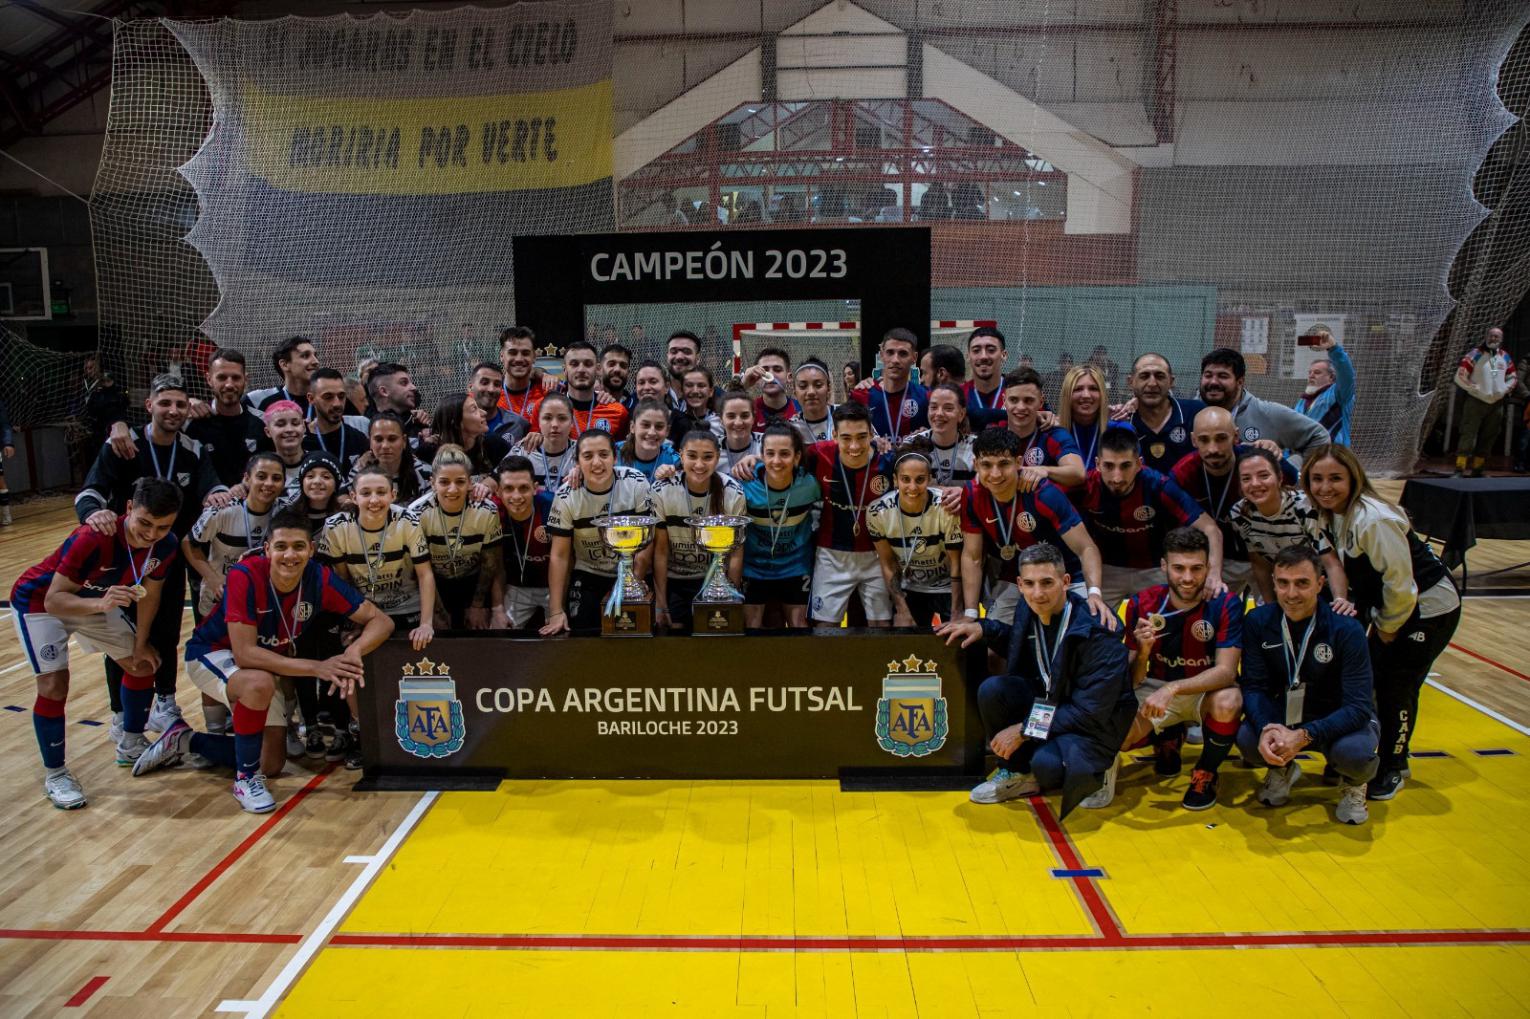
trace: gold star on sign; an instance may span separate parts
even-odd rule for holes
[[[895,660],[887,663],[887,669],[889,674],[895,674],[899,672],[899,663]]]
[[[924,671],[932,673],[937,672],[937,663],[932,660],[927,660],[924,664]]]
[[[413,676],[415,673],[415,667],[411,664],[405,664],[402,668],[403,674],[406,676]]]
[[[916,654],[911,654],[907,659],[903,660],[904,671],[911,673],[918,672],[921,664],[921,660]]]
[[[444,663],[437,666],[437,674],[441,676],[449,676],[450,672],[450,666]]]
[[[434,675],[435,664],[426,658],[417,663],[420,675]]]

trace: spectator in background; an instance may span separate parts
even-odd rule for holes
[[[938,221],[951,219],[951,194],[942,181],[935,181],[929,185],[920,198],[917,209],[917,218],[921,221]]]
[[[1119,380],[1120,366],[1109,357],[1108,350],[1105,345],[1101,344],[1094,347],[1085,363],[1093,365],[1100,370],[1109,388],[1115,389]]]
[[[1504,335],[1501,328],[1490,328],[1481,342],[1466,352],[1456,371],[1455,384],[1466,393],[1462,405],[1457,450],[1455,476],[1463,476],[1469,472],[1472,477],[1481,477],[1486,456],[1502,432],[1504,412],[1499,405],[1516,386],[1517,378],[1514,361],[1502,348]]]
[[[344,375],[342,380],[346,398],[346,405],[345,414],[352,416],[368,416],[369,404],[364,381],[359,371]]]
[[[1530,469],[1530,388],[1526,384],[1530,377],[1530,355],[1520,357],[1516,370],[1517,382],[1514,392],[1508,398],[1520,405],[1518,432],[1514,446],[1513,470],[1519,473],[1524,473]]]
[[[100,447],[105,443],[108,431],[113,422],[125,419],[128,411],[127,397],[108,372],[103,371],[97,356],[89,356],[83,363],[81,384],[73,410],[86,430],[83,452],[86,463],[93,462]]]
[[[846,361],[842,368],[842,378],[846,394],[853,391],[860,381],[861,376],[859,361]]]
[[[1356,374],[1352,361],[1328,327],[1320,324],[1311,329],[1311,334],[1321,337],[1318,346],[1329,356],[1314,360],[1308,368],[1306,390],[1295,406],[1296,411],[1324,426],[1334,443],[1350,445],[1351,419],[1356,397]]]
[[[1205,355],[1201,362],[1200,397],[1209,406],[1223,408],[1231,413],[1238,431],[1238,441],[1250,444],[1262,439],[1269,440],[1290,453],[1297,463],[1305,452],[1330,443],[1328,431],[1321,424],[1286,406],[1257,398],[1245,389],[1246,364],[1240,352],[1227,348],[1217,348]]]

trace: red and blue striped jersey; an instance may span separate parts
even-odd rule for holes
[[[909,382],[901,393],[889,394],[882,387],[880,380],[870,388],[852,390],[850,398],[869,407],[873,431],[878,435],[892,439],[895,444],[914,432],[928,427],[927,409],[928,403],[928,391],[918,383]]]
[[[753,402],[755,417],[753,429],[758,432],[763,431],[771,422],[780,422],[784,423],[796,420],[801,416],[801,407],[796,399],[789,397],[785,406],[778,410],[774,410],[766,406],[763,396],[757,396]]]
[[[1135,654],[1139,648],[1133,633],[1138,620],[1154,613],[1165,615],[1167,624],[1153,644],[1147,676],[1148,680],[1164,682],[1192,677],[1214,667],[1217,649],[1241,648],[1244,604],[1240,596],[1229,591],[1204,600],[1190,610],[1176,610],[1169,602],[1170,588],[1161,583],[1134,595],[1127,602],[1125,621],[1125,637],[1127,648]]]
[[[994,424],[1003,424],[1008,420],[1004,405],[1004,384],[1001,380],[996,390],[985,395],[977,390],[975,379],[969,379],[961,384],[965,399],[969,425],[974,430],[980,430]]]
[[[1174,467],[1171,473],[1175,482],[1198,502],[1204,511],[1216,521],[1223,536],[1223,561],[1249,562],[1248,548],[1241,534],[1232,522],[1232,510],[1242,497],[1239,473],[1235,466],[1226,476],[1218,478],[1205,471],[1199,451],[1194,451],[1183,457]],[[1281,459],[1282,484],[1293,487],[1298,481],[1297,473],[1288,460]],[[1239,444],[1234,447],[1234,462],[1250,450],[1251,446]]]
[[[1029,436],[1022,439],[1022,451],[1020,459],[1021,466],[1058,466],[1063,455],[1072,454],[1082,457],[1082,453],[1073,437],[1068,430],[1058,427],[1043,429],[1039,428]]]
[[[196,629],[187,646],[187,661],[230,646],[229,623],[239,623],[255,626],[260,647],[280,654],[293,655],[295,640],[311,626],[318,615],[326,613],[349,617],[365,602],[360,592],[315,559],[309,559],[300,582],[291,592],[277,592],[271,579],[271,562],[266,556],[251,556],[230,567],[219,604]]]
[[[808,446],[803,465],[819,483],[823,496],[817,539],[817,547],[844,551],[875,552],[865,520],[866,509],[890,488],[875,454],[862,468],[842,468],[837,442],[827,441]]]
[[[1151,568],[1159,563],[1162,538],[1168,530],[1191,524],[1203,514],[1200,505],[1171,479],[1153,469],[1142,468],[1130,493],[1118,497],[1106,487],[1098,469],[1089,470],[1084,484],[1069,493],[1097,546],[1106,565],[1134,569]]]
[[[554,496],[553,492],[541,491],[533,496],[531,517],[524,521],[516,522],[503,503],[498,503],[503,537],[501,544],[503,550],[505,578],[507,586],[525,588],[544,588],[548,586],[547,571],[550,554],[550,542],[546,527],[547,516]]]
[[[1013,582],[1018,577],[1018,552],[1040,542],[1049,542],[1061,552],[1068,574],[1074,578],[1082,579],[1081,562],[1060,536],[1083,522],[1066,496],[1057,486],[1044,481],[1031,492],[1017,492],[1014,499],[1000,504],[988,489],[973,479],[964,488],[961,524],[964,534],[982,534],[985,557],[998,563],[998,580]],[[1006,546],[1013,550],[1007,558],[1003,553]]]
[[[44,613],[44,599],[56,573],[80,586],[80,597],[101,597],[112,586],[130,586],[142,580],[163,580],[169,565],[177,555],[178,538],[170,532],[148,549],[130,549],[125,536],[125,517],[119,514],[114,535],[102,535],[86,525],[78,526],[58,548],[40,563],[29,568],[17,579],[10,593],[11,605],[20,613]]]

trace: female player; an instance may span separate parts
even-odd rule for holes
[[[668,379],[663,365],[653,359],[647,359],[639,363],[633,377],[634,404],[648,400],[654,400],[665,403],[668,387]]]
[[[618,460],[621,464],[638,470],[650,481],[668,479],[675,475],[681,457],[669,439],[670,412],[664,403],[656,401],[642,401],[633,408],[628,438],[622,443]]]
[[[467,455],[474,481],[493,480],[494,468],[510,452],[510,446],[503,438],[489,433],[487,416],[471,393],[461,399],[449,397],[441,401],[433,415],[429,442],[421,444],[418,455],[424,460],[433,460],[438,450],[447,444],[456,445]]]
[[[803,434],[805,444],[833,439],[832,405],[832,387],[828,367],[816,357],[809,357],[798,366],[794,374],[794,396],[801,408],[800,417],[794,422]]]
[[[436,621],[453,630],[504,628],[504,581],[500,545],[502,534],[498,506],[491,500],[474,501],[469,498],[474,468],[470,455],[457,445],[440,445],[432,463],[432,491],[410,505],[408,513],[417,520],[430,551],[437,596]]]
[[[1267,449],[1249,448],[1238,461],[1239,480],[1242,497],[1230,511],[1231,522],[1247,545],[1255,588],[1262,603],[1274,603],[1275,597],[1271,565],[1281,549],[1296,544],[1309,544],[1321,557],[1332,599],[1332,608],[1341,615],[1354,616],[1357,612],[1347,597],[1348,585],[1343,565],[1333,550],[1305,493],[1299,489],[1283,488],[1279,459]]]
[[[556,492],[575,463],[575,447],[570,438],[573,426],[573,410],[568,398],[560,393],[548,392],[542,398],[537,408],[538,430],[541,437],[540,443],[523,441],[513,448],[512,454],[531,461],[538,490]]]
[[[937,385],[929,391],[927,412],[930,428],[921,435],[929,439],[930,448],[927,453],[931,468],[930,483],[940,486],[962,486],[976,475],[972,450],[972,437],[968,431],[966,397],[959,385],[947,382]]]
[[[761,437],[761,464],[756,469],[754,478],[743,483],[748,515],[751,519],[744,546],[745,620],[747,628],[761,628],[767,607],[778,605],[789,628],[806,629],[817,520],[823,497],[819,481],[801,469],[804,447],[800,431],[789,425],[777,423],[767,426]]]
[[[723,396],[719,408],[723,429],[721,452],[723,472],[730,472],[739,461],[746,457],[757,456],[759,452],[759,435],[754,432],[755,410],[753,399],[747,393],[740,391],[730,391]]]
[[[959,515],[942,507],[939,490],[930,490],[931,464],[927,454],[929,442],[915,438],[905,443],[894,460],[893,471],[896,488],[876,500],[867,510],[866,526],[875,544],[883,576],[894,603],[893,626],[929,628],[937,615],[948,621],[961,615],[960,558],[964,542]]]
[[[684,408],[675,412],[672,416],[670,435],[672,441],[681,441],[691,430],[708,429],[721,436],[722,428],[720,419],[713,411],[715,384],[712,374],[708,369],[698,366],[685,372],[680,381]]]
[[[692,605],[711,567],[712,555],[698,545],[689,517],[701,515],[744,515],[747,507],[740,483],[719,471],[720,453],[717,437],[710,431],[697,430],[683,438],[681,452],[682,473],[655,486],[653,499],[656,513],[660,520],[654,543],[654,585],[658,626],[684,632],[692,630]],[[727,569],[729,579],[737,586],[742,576],[743,550],[740,544],[730,556]]]
[[[565,486],[556,493],[548,515],[547,530],[550,540],[548,575],[549,599],[547,623],[539,630],[543,636],[599,629],[603,605],[617,578],[618,555],[606,546],[592,520],[605,515],[652,515],[652,493],[646,478],[639,471],[617,464],[614,440],[609,432],[588,428],[576,442],[576,461],[583,481],[578,487]],[[653,551],[651,546],[638,553],[635,564],[639,576],[646,575]]]
[[[200,578],[200,596],[193,606],[195,620],[198,624],[213,611],[222,595],[225,578],[230,567],[245,555],[262,549],[273,509],[286,484],[284,465],[279,455],[272,452],[258,452],[248,459],[242,483],[246,495],[221,507],[210,507],[203,512],[181,543],[181,549],[190,567]]]
[[[1104,375],[1096,365],[1085,363],[1073,367],[1064,376],[1059,404],[1058,426],[1071,434],[1083,458],[1086,471],[1096,466],[1099,438],[1109,424],[1106,398],[1108,389]]]
[[[296,491],[298,474],[306,454],[304,440],[307,433],[307,422],[305,412],[296,402],[289,400],[279,400],[265,409],[263,417],[266,432],[279,459],[285,469],[284,491],[289,494]]]
[[[1419,693],[1435,661],[1448,645],[1461,617],[1461,599],[1446,569],[1430,547],[1414,533],[1403,511],[1380,498],[1370,485],[1361,464],[1347,445],[1327,445],[1310,452],[1301,472],[1302,487],[1318,511],[1320,522],[1344,565],[1350,596],[1362,622],[1370,625],[1370,653],[1380,727],[1380,767],[1367,792],[1368,799],[1383,800],[1394,798],[1409,775],[1408,753],[1411,736],[1416,729]]]
[[[278,504],[278,509],[293,507],[303,513],[309,519],[311,536],[316,538],[328,518],[344,509],[345,500],[340,491],[342,476],[339,464],[324,454],[310,454],[299,471],[298,492],[294,495],[284,495]]]
[[[429,490],[428,467],[417,459],[407,442],[405,421],[394,412],[382,412],[372,419],[369,430],[370,449],[356,460],[348,486],[354,495],[356,483],[362,471],[375,468],[394,485],[396,498],[401,505],[406,506]]]

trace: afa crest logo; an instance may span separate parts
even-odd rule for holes
[[[455,683],[450,677],[450,667],[444,664],[438,665],[426,658],[415,664],[404,665],[395,712],[395,734],[401,747],[413,756],[429,759],[445,758],[461,749],[465,741],[465,724],[462,706],[455,693]]]
[[[936,663],[911,654],[906,660],[888,662],[888,671],[883,681],[882,695],[877,704],[875,727],[879,747],[891,754],[900,757],[925,757],[944,746],[949,730],[947,702],[941,694],[941,683]]]

